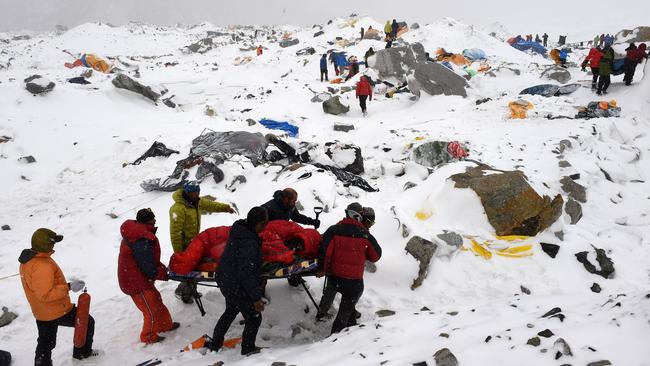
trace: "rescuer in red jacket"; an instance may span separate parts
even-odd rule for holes
[[[359,101],[362,112],[365,117],[367,113],[366,100],[372,100],[372,87],[366,76],[361,76],[359,81],[356,86],[356,96]]]

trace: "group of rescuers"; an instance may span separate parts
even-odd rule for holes
[[[274,192],[272,200],[250,210],[245,219],[234,221],[215,277],[225,300],[226,308],[216,324],[209,348],[217,352],[223,345],[225,334],[240,312],[245,320],[241,345],[241,355],[248,355],[261,352],[255,341],[266,302],[264,297],[265,283],[262,277],[262,240],[259,235],[270,220],[290,220],[319,229],[320,221],[300,214],[295,206],[299,194],[294,189],[288,188]],[[383,251],[369,231],[375,220],[374,209],[353,202],[345,209],[345,217],[324,232],[319,249],[319,267],[316,277],[326,276],[323,292],[316,320],[321,321],[331,317],[329,311],[337,292],[342,295],[338,313],[330,331],[336,333],[347,327],[356,325],[356,320],[361,314],[355,309],[364,289],[363,277],[365,261],[377,262]],[[52,257],[54,245],[64,238],[50,229],[40,228],[33,233],[30,249],[23,250],[19,258],[22,286],[36,320],[38,335],[35,357],[35,366],[52,366],[51,354],[56,345],[57,330],[59,326],[74,327],[77,308],[71,301],[69,291],[78,292],[85,288],[85,282],[78,279],[67,281],[63,273]],[[121,226],[122,239],[118,260],[118,279],[121,290],[131,298],[144,317],[140,340],[147,344],[161,342],[165,338],[158,334],[176,329],[180,326],[171,316],[154,284],[156,280],[168,280],[168,269],[160,262],[161,250],[157,236],[156,217],[150,208],[138,210],[135,220],[126,220]],[[172,194],[174,202],[169,211],[171,242],[175,253],[183,251],[200,231],[201,214],[216,212],[236,213],[232,206],[200,196],[200,185],[196,182],[189,182]],[[92,348],[95,320],[89,316],[85,346],[73,349],[73,358],[82,359],[102,355],[101,351]],[[196,290],[182,281],[174,294],[186,303],[191,303]]]

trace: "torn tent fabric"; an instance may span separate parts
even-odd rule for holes
[[[523,95],[540,95],[546,97],[558,96],[571,94],[580,88],[582,86],[579,84],[569,84],[562,86],[550,84],[542,84],[527,88],[523,90],[518,94]]]
[[[536,42],[532,41],[519,41],[511,45],[513,47],[523,52],[527,51],[531,51],[538,54],[545,55],[547,54],[547,50],[540,44]]]
[[[620,117],[621,108],[617,106],[616,100],[613,100],[609,102],[603,101],[594,101],[589,103],[586,107],[582,107],[579,111],[574,118],[579,119],[603,118],[616,117]]]
[[[464,49],[462,53],[465,58],[474,61],[480,60],[487,59],[487,55],[486,55],[485,51],[484,51],[480,49],[475,48],[471,49]]]
[[[262,256],[264,262],[288,264],[293,263],[296,256],[309,259],[317,258],[321,237],[317,230],[304,228],[298,224],[291,221],[275,220],[269,222],[265,230],[260,233],[262,240]],[[181,275],[189,273],[194,270],[213,271],[217,268],[228,239],[230,227],[226,226],[220,226],[207,229],[196,236],[190,243],[185,251],[173,254],[170,260],[170,270]],[[289,249],[286,243],[297,243],[294,249]]]
[[[175,150],[167,148],[162,142],[155,141],[151,146],[144,154],[134,161],[131,165],[139,165],[143,161],[150,157],[168,157],[173,154],[179,154],[179,152]]]
[[[487,260],[491,259],[495,255],[508,258],[525,258],[533,255],[533,244],[527,243],[523,243],[521,242],[530,239],[530,237],[524,236],[510,235],[512,236],[496,236],[494,240],[488,240],[480,242],[473,238],[469,238],[469,245],[464,246],[463,250],[468,251],[477,256]]]
[[[317,163],[312,164],[321,169],[332,172],[336,177],[336,178],[344,183],[344,185],[350,185],[358,187],[367,192],[376,192],[380,190],[372,187],[369,183],[359,176],[348,172],[342,169],[331,166],[321,164]]]
[[[523,119],[527,118],[527,111],[533,108],[533,104],[527,101],[520,99],[509,103],[509,108],[511,113],[510,118],[515,119]]]
[[[287,132],[289,137],[297,137],[299,131],[298,127],[287,122],[270,120],[271,119],[261,119],[259,122],[260,124],[269,129],[281,130]]]
[[[196,137],[192,142],[192,147],[190,150],[190,156],[195,157],[211,157],[223,160],[226,160],[235,155],[241,155],[249,158],[255,166],[264,160],[267,144],[266,140],[261,133],[253,133],[242,131],[227,131],[225,132],[209,132]]]
[[[95,70],[104,73],[110,73],[111,69],[110,65],[103,59],[93,54],[83,54],[80,59],[83,65],[84,66]]]

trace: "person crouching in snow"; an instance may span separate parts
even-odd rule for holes
[[[367,111],[366,102],[367,100],[372,101],[372,87],[366,76],[362,76],[356,86],[356,97],[359,101],[362,112],[364,116],[367,116]]]
[[[337,333],[347,327],[356,325],[355,307],[363,292],[364,287],[363,278],[366,260],[376,262],[381,258],[382,249],[363,223],[363,207],[356,202],[349,205],[346,209],[346,217],[338,223],[330,227],[323,235],[323,240],[319,249],[319,270],[317,276],[327,275],[327,283],[332,285],[342,296],[338,313],[332,326],[331,333]]]
[[[261,275],[262,255],[262,240],[259,235],[268,224],[268,213],[264,207],[254,207],[249,211],[245,220],[238,220],[232,225],[226,245],[217,272],[217,283],[225,299],[226,308],[214,328],[212,350],[218,351],[223,345],[225,335],[237,315],[241,313],[245,320],[241,346],[241,355],[248,355],[260,352],[261,348],[255,345],[256,337],[262,318],[261,313],[264,309],[262,279]]]
[[[139,310],[143,313],[144,321],[140,337],[141,342],[149,344],[163,341],[164,337],[157,334],[178,328],[180,324],[172,321],[169,311],[162,301],[161,295],[154,285],[156,280],[167,281],[167,270],[160,260],[161,251],[159,242],[156,236],[155,216],[150,208],[139,210],[136,216],[136,220],[127,220],[121,225],[120,230],[123,239],[121,244],[118,260],[118,279],[121,291],[130,296]]]
[[[19,258],[20,266],[19,271],[24,291],[36,321],[38,332],[38,337],[35,355],[35,366],[52,366],[51,354],[56,345],[58,326],[74,327],[77,309],[70,301],[69,291],[80,292],[85,286],[85,282],[80,280],[73,280],[68,283],[61,269],[52,258],[54,244],[61,241],[64,237],[49,229],[41,228],[32,233],[31,248],[23,250]],[[100,355],[101,351],[92,349],[95,322],[92,316],[89,316],[86,337],[86,343],[82,348],[73,347],[73,358],[80,360]]]

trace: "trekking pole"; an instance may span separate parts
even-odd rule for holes
[[[317,303],[313,297],[307,286],[305,281],[300,282],[307,293],[310,299],[314,305],[317,313],[318,313],[319,308]]]

